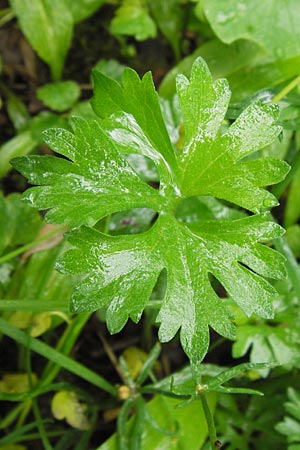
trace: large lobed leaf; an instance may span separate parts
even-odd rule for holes
[[[284,261],[282,256],[264,244],[283,234],[280,226],[268,220],[264,212],[278,202],[264,187],[282,180],[288,171],[288,165],[282,161],[270,158],[245,159],[245,157],[272,142],[281,130],[276,124],[277,106],[256,103],[247,108],[223,135],[220,130],[228,105],[230,93],[226,80],[219,80],[213,84],[207,65],[200,57],[194,64],[190,80],[181,75],[177,79],[177,89],[185,125],[185,147],[178,155],[170,141],[150,74],[146,74],[142,80],[130,68],[124,71],[123,86],[99,73],[94,74],[95,92],[93,108],[102,121],[88,121],[76,118],[73,122],[73,133],[62,130],[48,130],[46,139],[54,150],[67,158],[30,156],[14,160],[14,166],[29,178],[30,183],[41,185],[28,190],[24,197],[27,202],[41,209],[50,209],[47,214],[48,220],[55,223],[68,223],[79,228],[70,232],[68,238],[73,246],[60,260],[58,267],[62,272],[84,274],[83,280],[76,288],[72,298],[72,309],[77,312],[107,307],[107,323],[111,332],[118,332],[130,317],[135,321],[139,320],[160,274],[164,269],[167,273],[167,290],[157,319],[160,324],[159,335],[162,342],[170,340],[179,329],[183,349],[194,363],[201,361],[206,353],[209,341],[209,326],[227,338],[234,338],[235,331],[231,316],[211,284],[212,274],[247,315],[254,313],[265,318],[273,317],[272,300],[277,292],[265,278],[281,278],[284,274]],[[185,223],[176,220],[176,210],[185,198],[208,195],[226,200],[258,214],[235,220],[214,220]],[[153,208],[158,214],[157,221],[148,231],[137,235],[110,236],[88,227],[109,214],[139,207]],[[139,177],[124,156],[129,153],[137,153],[151,159],[155,163],[160,175],[160,185],[157,191]]]

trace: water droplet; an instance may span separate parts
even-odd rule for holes
[[[278,204],[277,200],[274,198],[266,198],[263,202],[264,209],[265,208],[269,208],[267,209],[274,207]]]
[[[216,20],[218,24],[225,24],[230,21],[232,21],[235,17],[235,12],[232,11],[226,14],[222,12],[219,12],[217,15],[217,16]]]

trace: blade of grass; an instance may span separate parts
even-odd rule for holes
[[[32,423],[26,425],[12,432],[8,435],[2,438],[0,438],[0,446],[4,446],[5,444],[9,444],[14,443],[18,441],[23,440],[22,436],[26,434],[27,432],[37,428],[37,424],[36,422],[32,422]],[[52,421],[48,420],[44,422],[51,423],[51,422]]]
[[[43,386],[39,385],[29,391],[21,393],[0,393],[0,401],[23,402],[43,394],[53,391],[64,389],[71,389],[69,390],[75,389],[70,384],[63,382],[58,383],[54,383],[47,386],[43,385]],[[1,423],[0,426],[1,429]]]
[[[100,388],[114,396],[117,396],[117,388],[111,384],[102,377],[78,362],[74,361],[69,357],[63,354],[44,343],[32,337],[28,340],[27,334],[6,322],[4,319],[0,318],[0,331],[17,342],[24,346],[28,345],[31,350],[43,356],[49,360],[59,365],[63,368],[83,379]]]
[[[60,339],[56,347],[57,351],[67,356],[71,351],[80,333],[91,315],[91,313],[87,313],[85,314],[80,314],[74,317],[71,322],[67,327]],[[61,368],[59,365],[55,364],[51,361],[49,361],[45,368],[40,380],[40,385],[49,385],[54,379],[57,375]]]
[[[37,399],[33,397],[32,402],[32,407],[41,439],[43,445],[45,450],[54,450],[48,438],[47,434],[39,407]],[[33,389],[33,384],[31,364],[30,349],[27,343],[26,350],[26,368],[28,376],[30,389]],[[30,337],[29,332],[27,332],[27,338],[29,343]]]
[[[54,311],[69,312],[69,302],[64,300],[58,301],[50,301],[48,302],[36,300],[22,299],[23,300],[15,299],[0,299],[0,311],[29,311],[34,313],[39,312],[47,312]]]

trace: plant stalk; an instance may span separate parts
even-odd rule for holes
[[[276,95],[273,97],[272,102],[273,103],[277,103],[282,99],[292,90],[300,83],[300,75],[294,79],[286,86]]]
[[[206,419],[208,430],[209,439],[211,444],[211,450],[215,450],[216,448],[217,437],[216,432],[213,416],[210,409],[206,396],[204,392],[201,392],[200,395],[201,400],[203,409]]]

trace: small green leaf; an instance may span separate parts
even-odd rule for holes
[[[0,256],[4,250],[9,247],[14,247],[29,242],[35,238],[42,225],[42,221],[40,215],[23,203],[20,199],[20,194],[14,193],[5,198],[0,192]]]
[[[54,110],[61,112],[70,109],[79,98],[80,94],[80,89],[77,83],[73,81],[65,81],[45,85],[37,90],[37,97],[42,100],[45,105]]]
[[[178,400],[164,397],[160,395],[156,395],[146,406],[149,414],[154,418],[156,423],[161,429],[154,428],[152,423],[145,420],[143,426],[142,442],[139,448],[150,450],[164,449],[169,450],[198,450],[204,445],[207,435],[207,425],[201,402],[194,402],[182,409],[176,407],[178,404]],[[100,446],[97,450],[117,450],[117,444],[116,435],[114,435]],[[215,393],[209,393],[207,397],[212,411],[215,408],[217,397]],[[197,423],[200,427],[196,427],[192,417],[197,417]],[[167,435],[162,428],[169,432]],[[130,422],[127,427],[130,427]]]
[[[289,401],[284,404],[286,411],[293,417],[285,416],[283,421],[279,423],[275,426],[276,431],[286,436],[287,442],[294,445],[288,445],[288,450],[297,449],[297,446],[300,446],[300,417],[299,413],[300,409],[300,393],[293,388],[288,388],[287,394]]]
[[[111,23],[110,28],[112,34],[117,34],[133,36],[140,41],[150,38],[156,37],[156,27],[155,23],[150,16],[146,8],[141,0],[122,0],[121,6],[117,9],[116,14]]]
[[[34,386],[37,381],[37,376],[33,373],[30,374],[32,379],[30,384],[28,374],[18,373],[20,374],[4,374],[0,382],[0,392],[5,393],[24,393],[30,390],[31,386],[30,387],[31,382]]]
[[[68,4],[70,9],[72,13],[73,19],[75,23],[79,22],[87,18],[100,8],[103,3],[105,3],[105,0],[69,0],[69,1],[65,3]]]
[[[90,426],[86,413],[87,406],[79,402],[78,398],[75,392],[65,391],[60,391],[54,395],[51,404],[52,413],[56,419],[61,420],[66,419],[67,423],[71,426],[80,430],[87,430]]]
[[[265,363],[244,363],[225,370],[215,377],[207,381],[207,389],[210,390],[221,393],[249,394],[256,395],[263,395],[263,393],[259,391],[253,389],[237,387],[223,386],[223,384],[232,379],[240,376],[247,371],[259,371],[276,367],[279,364],[276,362]]]
[[[16,96],[11,93],[8,96],[7,103],[6,105],[9,116],[17,132],[19,132],[27,128],[27,126],[30,120],[30,116],[28,111],[24,103]]]
[[[51,327],[51,316],[49,312],[44,312],[36,314],[32,314],[31,312],[27,311],[15,311],[10,317],[8,321],[17,328],[22,329],[29,329],[31,337],[37,337],[41,335]]]
[[[184,17],[184,10],[180,6],[178,0],[170,0],[167,2],[159,0],[152,0],[149,5],[151,11],[155,19],[157,24],[161,31],[165,36],[171,44],[176,58],[179,59],[180,55],[180,48],[181,32],[183,27]]]
[[[28,130],[20,133],[9,140],[0,147],[0,178],[4,177],[11,168],[10,161],[11,159],[16,157],[25,155],[29,153],[37,146],[37,142],[32,135],[32,133]]]
[[[70,44],[72,36],[73,22],[73,17],[69,7],[69,2],[65,0],[36,0],[33,2],[29,0],[10,0],[11,5],[17,17],[22,30],[24,34],[34,49],[43,60],[50,66],[53,79],[56,80],[60,78],[63,70],[64,60]]]
[[[117,81],[120,82],[122,81],[122,77],[124,72],[125,66],[116,60],[114,59],[105,60],[107,59],[101,59],[96,65],[94,68],[95,71],[99,71],[101,72],[108,77],[112,78]]]

